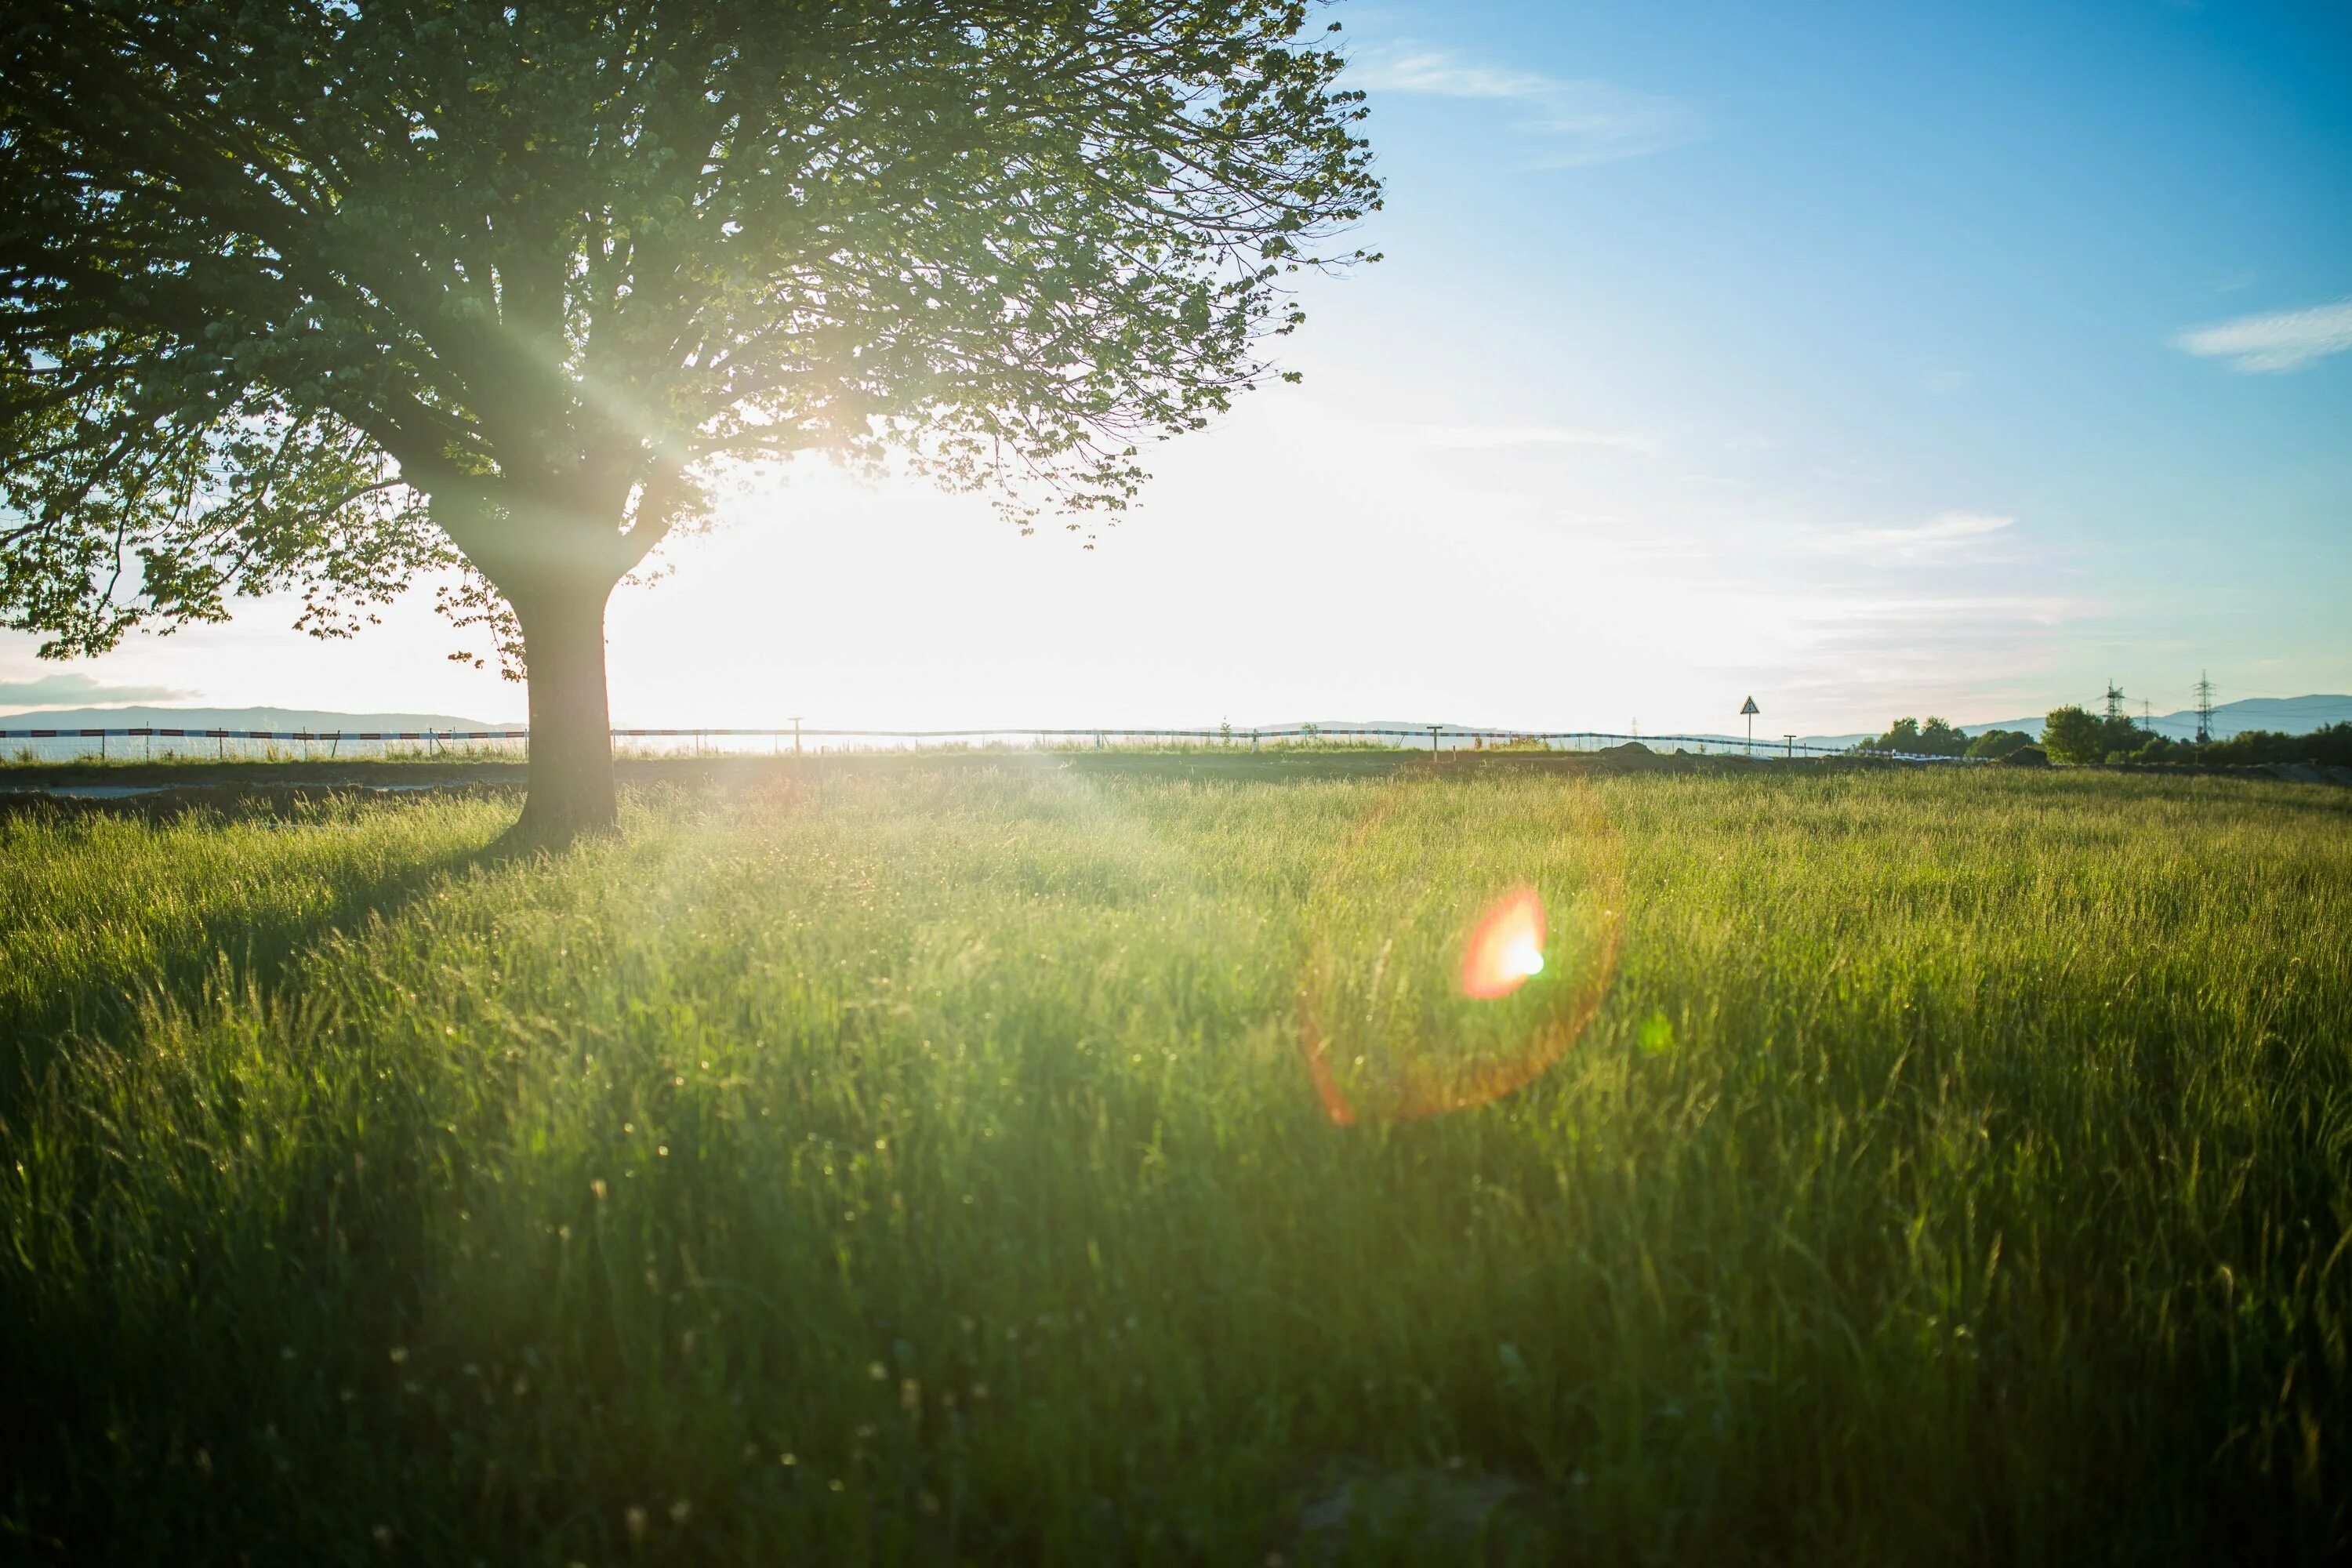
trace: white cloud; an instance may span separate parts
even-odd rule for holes
[[[2235,371],[2256,373],[2292,371],[2322,357],[2352,349],[2352,299],[2304,310],[2245,316],[2185,331],[2173,340],[2175,345],[2195,355],[2225,358]]]
[[[1659,439],[1644,434],[1539,426],[1420,426],[1421,435],[1427,445],[1443,449],[1484,450],[1533,447],[1565,447],[1612,449],[1649,457],[1660,456],[1664,448]]]
[[[2002,624],[2052,626],[2097,613],[2104,607],[2097,600],[2064,595],[1992,594],[1989,595],[1898,598],[1856,595],[1817,597],[1811,605],[1798,605],[1792,612],[1798,619],[1819,626],[1865,628],[1889,626],[1904,627],[1907,637],[1916,643],[1934,637],[1938,623],[1958,623],[1960,626],[1980,628]]]
[[[2014,526],[2018,519],[2009,516],[1954,511],[1943,513],[1923,523],[1900,528],[1867,528],[1804,536],[1799,547],[1806,553],[1871,558],[1906,563],[1981,557],[1987,543]]]
[[[1637,157],[1686,143],[1698,135],[1695,116],[1681,102],[1591,79],[1568,79],[1466,60],[1448,51],[1391,48],[1360,57],[1351,67],[1354,85],[1372,90],[1501,102],[1517,106],[1525,114],[1517,128],[1552,144],[1542,163],[1551,166],[1598,164]]]
[[[89,705],[113,705],[182,699],[194,693],[168,686],[104,683],[81,671],[65,671],[21,680],[0,680],[0,710]]]

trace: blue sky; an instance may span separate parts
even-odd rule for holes
[[[1341,5],[1391,200],[1366,233],[1386,261],[1307,294],[1310,322],[1284,355],[1307,380],[1251,398],[1223,427],[1162,449],[1144,507],[1086,553],[1061,538],[1012,539],[978,503],[814,471],[732,502],[716,535],[678,547],[668,580],[615,599],[611,660],[620,722],[1100,723],[1423,717],[1510,725],[1724,729],[1751,689],[1772,732],[1873,728],[1901,711],[1990,721],[2094,698],[2109,677],[2168,710],[2208,668],[2226,698],[2352,688],[2352,7],[2168,4],[1812,5],[1652,3],[1634,5]],[[284,606],[252,606],[236,626],[138,642],[86,668],[96,681],[219,701],[518,713],[520,693],[440,659],[452,641],[418,598],[370,639],[320,648],[289,632]],[[27,638],[0,637],[0,687],[36,676]]]

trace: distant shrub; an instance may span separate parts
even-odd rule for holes
[[[2352,767],[2352,722],[2345,721],[2298,736],[2266,731],[2250,731],[2200,748],[2179,747],[2196,761],[2226,765],[2247,765],[2286,763]]]
[[[1924,723],[1913,716],[1897,719],[1885,733],[1875,739],[1860,742],[1854,749],[1861,752],[1920,755],[1958,756],[1969,753],[1969,740],[1944,719],[1931,716]]]
[[[2111,727],[2092,719],[2104,762],[2113,764],[2194,764],[2231,766],[2300,763],[2352,767],[2352,722],[2339,722],[2303,735],[2250,730],[2229,739],[2204,744],[2133,731],[2134,744],[2114,745]]]
[[[1992,729],[1979,735],[1969,744],[1964,754],[1969,758],[1997,760],[2004,759],[2033,742],[2033,736],[2027,731],[1998,729]]]

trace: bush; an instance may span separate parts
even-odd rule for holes
[[[2062,709],[2050,715],[2049,746],[2054,761],[2083,762],[2102,760],[2110,764],[2172,763],[2235,766],[2299,763],[2352,767],[2352,722],[2339,722],[2300,736],[2264,731],[2248,731],[2224,741],[2199,744],[2130,729],[2131,742],[2119,744],[2119,721],[2099,721],[2077,709]],[[2055,740],[2055,728],[2063,713],[2076,716],[2065,721],[2074,742]],[[2077,742],[2088,751],[2080,754],[2067,748]]]
[[[1972,759],[2002,760],[2033,742],[2033,737],[2027,731],[1995,729],[1985,731],[1969,743],[1964,754]]]
[[[1959,756],[1969,752],[1969,740],[1943,718],[1930,716],[1924,724],[1916,718],[1908,716],[1896,720],[1882,736],[1858,743],[1856,751],[1920,755]]]
[[[2212,742],[2196,752],[2197,760],[2224,765],[2257,765],[2266,763],[2294,763],[2352,767],[2352,722],[2338,722],[2300,736],[2263,731],[2246,731],[2226,741]]]

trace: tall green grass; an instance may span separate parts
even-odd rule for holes
[[[325,802],[278,818],[0,822],[0,1380],[7,1390],[0,1539],[31,1559],[298,1562],[2019,1562],[2323,1560],[2351,1549],[2352,797],[2315,787],[2003,773],[1575,778],[1473,765],[1389,779],[1287,768],[1270,783],[1006,757],[824,770],[729,794],[635,795],[621,837],[551,857],[500,857],[496,801]],[[1600,1016],[1549,1075],[1497,1102],[1412,1122],[1333,1127],[1307,1081],[1299,1031],[1378,1026],[1366,1073],[1412,1048],[1409,983],[1443,984],[1446,910],[1526,880],[1555,905],[1563,985],[1613,921],[1620,954]],[[1454,1048],[1433,999],[1428,1049]]]

